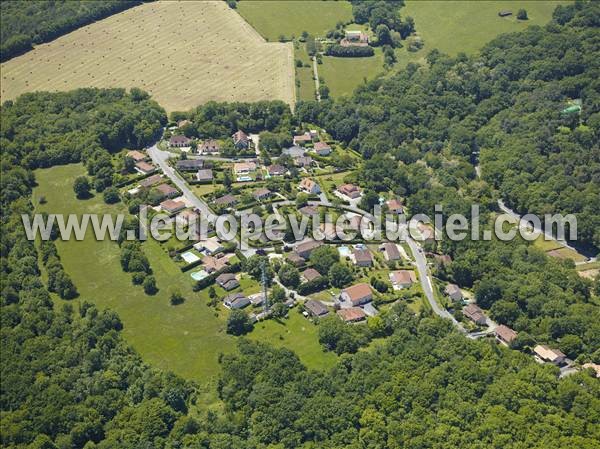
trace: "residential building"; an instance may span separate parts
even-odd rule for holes
[[[138,162],[145,161],[149,158],[146,154],[136,150],[132,150],[127,152],[126,156],[134,160],[134,162]]]
[[[178,148],[191,146],[190,145],[192,140],[185,136],[181,135],[175,135],[170,137],[169,142],[169,146],[172,147],[178,147]]]
[[[269,189],[265,188],[260,188],[256,190],[252,193],[252,194],[255,200],[260,201],[270,198],[273,194]]]
[[[180,160],[176,162],[176,169],[182,171],[188,171],[192,172],[204,168],[204,160],[198,159],[183,159],[185,160]]]
[[[373,259],[371,254],[369,250],[365,248],[363,249],[355,248],[353,251],[354,261],[356,266],[363,267],[371,267],[373,264]]]
[[[186,207],[185,203],[169,199],[160,203],[161,210],[162,210],[170,214],[174,214],[182,210]]]
[[[284,176],[287,170],[284,166],[277,164],[268,167],[267,170],[268,174],[273,177],[280,176]]]
[[[251,173],[255,171],[257,166],[255,162],[249,161],[251,162],[240,162],[234,163],[233,168],[235,174],[238,175],[246,175]]]
[[[259,306],[263,304],[265,300],[265,296],[262,291],[248,296],[248,298],[253,306]]]
[[[213,201],[214,203],[215,204],[219,206],[230,207],[234,205],[238,202],[236,198],[232,195],[231,194],[227,194],[223,196],[218,198]]]
[[[155,166],[149,163],[142,161],[135,163],[135,168],[139,173],[144,174],[148,174],[152,173],[156,170]]]
[[[351,43],[368,43],[369,39],[367,34],[362,31],[358,30],[347,30],[345,33],[345,40]]]
[[[196,174],[196,180],[199,182],[212,182],[213,180],[213,173],[212,169],[200,169]]]
[[[447,296],[453,301],[459,301],[463,299],[463,295],[461,289],[455,284],[448,284],[445,288],[444,292],[446,296]]]
[[[497,341],[502,343],[508,346],[517,336],[516,332],[510,328],[506,326],[501,324],[502,325],[498,325],[494,331],[495,335]]]
[[[155,174],[144,179],[139,182],[140,187],[144,188],[148,188],[160,183],[163,179],[162,178],[159,174]]]
[[[311,316],[316,317],[321,317],[326,315],[330,312],[325,305],[321,302],[317,300],[311,300],[304,302],[304,308]]]
[[[298,167],[306,168],[311,167],[313,163],[313,159],[309,156],[298,156],[294,158],[294,165]]]
[[[368,284],[364,283],[359,283],[345,289],[341,291],[340,298],[342,301],[350,303],[353,306],[358,306],[366,303],[372,301],[372,289]]]
[[[211,237],[200,241],[194,245],[194,248],[207,254],[212,256],[221,252],[225,249],[216,237]]]
[[[313,250],[321,246],[322,242],[311,240],[298,244],[295,249],[296,254],[304,259],[308,259]]]
[[[233,273],[221,273],[216,279],[216,283],[225,290],[228,291],[232,290],[240,286],[239,282],[236,277]]]
[[[222,270],[228,263],[228,259],[225,257],[217,257],[206,255],[202,260],[203,265],[206,272],[211,273]]]
[[[203,142],[198,148],[198,152],[201,154],[212,154],[219,153],[220,151],[220,145],[216,140],[212,139],[208,139]]]
[[[362,308],[356,307],[347,308],[338,310],[337,314],[344,322],[349,323],[357,322],[362,321],[366,319],[366,315]]]
[[[233,143],[234,141],[234,146],[238,149],[247,149],[249,146],[250,142],[248,137],[242,130],[238,130],[237,132],[232,135]]]
[[[313,180],[309,178],[303,178],[299,184],[299,189],[309,194],[319,194],[321,191],[320,186]]]
[[[306,260],[295,253],[289,253],[287,257],[287,261],[293,265],[297,267],[299,267],[305,264]]]
[[[401,255],[396,244],[391,242],[387,242],[382,245],[379,248],[383,253],[385,260],[390,261],[396,261],[401,259]]]
[[[557,349],[553,349],[546,345],[536,345],[533,350],[536,356],[542,361],[552,363],[556,365],[561,365],[565,363],[566,355]]]
[[[295,145],[299,145],[307,143],[312,142],[313,138],[309,132],[302,133],[304,134],[294,136],[293,139],[293,144]]]
[[[330,154],[331,152],[331,147],[325,142],[321,141],[314,143],[314,149],[316,153],[320,156],[326,156]]]
[[[318,278],[322,276],[321,275],[318,271],[313,268],[308,268],[302,272],[302,276],[306,282],[309,282]]]
[[[361,190],[358,186],[351,184],[342,184],[344,185],[340,185],[337,189],[339,193],[351,199],[355,199],[360,197],[361,195]]]
[[[308,206],[304,206],[301,208],[297,210],[302,214],[310,217],[311,216],[318,214],[318,207],[316,206],[306,205]]]
[[[404,208],[401,202],[397,199],[391,199],[386,202],[386,205],[390,213],[397,214],[401,214],[404,212]]]
[[[583,370],[584,369],[591,369],[595,372],[595,376],[596,378],[600,378],[600,365],[598,364],[590,363],[586,363],[582,365]]]
[[[199,223],[198,221],[200,217],[197,213],[190,209],[186,209],[177,214],[176,219],[177,222],[182,224],[189,225],[195,224],[199,227]]]
[[[478,325],[483,325],[487,323],[487,319],[483,312],[477,305],[473,304],[468,304],[462,311],[463,315]]]
[[[154,188],[163,195],[163,198],[173,198],[179,195],[179,191],[177,189],[170,185],[166,184],[161,184],[157,186]]]
[[[230,294],[223,298],[223,302],[224,306],[230,309],[242,309],[250,304],[250,300],[241,293],[234,293]]]
[[[419,222],[418,224],[417,222],[417,228],[419,231],[421,235],[421,241],[426,242],[430,241],[431,242],[435,240],[435,233],[434,228],[430,225]]]
[[[410,288],[416,281],[416,276],[413,270],[397,270],[390,273],[389,277],[392,284],[395,289]]]

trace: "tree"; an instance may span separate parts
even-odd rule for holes
[[[322,100],[323,99],[328,99],[330,94],[330,91],[329,87],[323,84],[322,83],[319,87],[319,94]]]
[[[576,335],[568,334],[563,336],[560,340],[559,345],[560,350],[571,359],[575,359],[583,349],[583,342],[581,338]]]
[[[108,187],[103,193],[103,198],[105,203],[107,204],[111,204],[118,203],[120,200],[120,196],[118,190],[114,187]]]
[[[78,199],[84,199],[89,197],[91,188],[88,178],[85,176],[80,176],[75,179],[73,186],[73,189]]]
[[[149,295],[153,295],[157,293],[158,289],[156,285],[156,281],[154,277],[155,276],[149,275],[144,279],[143,284],[144,292]]]
[[[289,308],[283,303],[281,302],[276,302],[271,309],[272,315],[273,317],[278,318],[284,318],[288,313]]]
[[[294,288],[298,286],[300,282],[300,274],[297,268],[290,264],[286,264],[288,263],[282,265],[278,272],[279,279],[282,284],[287,287],[294,287]]]
[[[390,30],[388,26],[384,24],[379,24],[381,25],[378,25],[375,31],[376,37],[377,35],[378,44],[381,45],[392,44],[391,39]]]
[[[232,176],[228,169],[223,172],[223,185],[226,190],[230,189],[232,184]]]
[[[323,245],[314,249],[311,253],[309,259],[315,269],[320,273],[328,273],[329,268],[335,263],[339,261],[339,254],[336,248],[329,245]]]
[[[270,293],[269,298],[271,303],[281,303],[285,302],[286,298],[286,294],[285,289],[280,286],[276,284],[275,284],[272,289]]]
[[[520,20],[528,20],[528,15],[526,10],[524,9],[519,9],[517,13],[517,19]]]
[[[250,320],[248,316],[243,310],[235,309],[230,312],[227,322],[227,333],[233,335],[242,335],[249,332],[253,329],[253,325]]]
[[[353,273],[350,267],[343,263],[339,262],[331,265],[328,273],[329,281],[333,287],[341,288],[347,285],[352,281],[353,277]]]
[[[172,293],[170,297],[170,301],[171,305],[177,305],[182,304],[185,300],[184,296],[178,291],[176,291]]]

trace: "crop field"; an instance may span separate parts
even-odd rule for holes
[[[339,21],[346,22],[352,20],[352,8],[350,3],[346,1],[324,1],[320,0],[282,1],[243,0],[237,3],[237,12],[252,25],[267,41],[276,41],[282,36],[289,40],[292,36],[299,37],[305,31],[316,36],[322,36],[329,30],[334,28]]]
[[[1,65],[1,101],[12,99],[25,92],[44,90],[69,90],[81,87],[138,87],[147,91],[168,111],[189,109],[207,101],[255,101],[269,99],[281,99],[293,105],[295,98],[293,55],[292,44],[268,43],[233,10],[221,1],[192,1],[178,2],[158,1],[139,6],[79,29],[11,60]]]

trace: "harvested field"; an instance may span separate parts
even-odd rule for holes
[[[1,65],[1,101],[12,99],[25,92],[43,90],[69,90],[81,87],[139,87],[149,92],[168,111],[188,109],[210,100],[221,101],[254,101],[270,99],[281,99],[293,105],[295,98],[293,55],[292,44],[268,43],[234,11],[221,1],[165,2],[145,4],[79,29],[7,62]]]

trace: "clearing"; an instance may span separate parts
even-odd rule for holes
[[[145,4],[96,22],[34,49],[1,65],[1,101],[10,100],[25,92],[44,90],[69,90],[81,87],[138,87],[147,91],[168,111],[189,109],[207,101],[252,101],[281,99],[293,106],[295,102],[293,55],[292,43],[268,43],[233,10],[221,1],[159,2]]]

